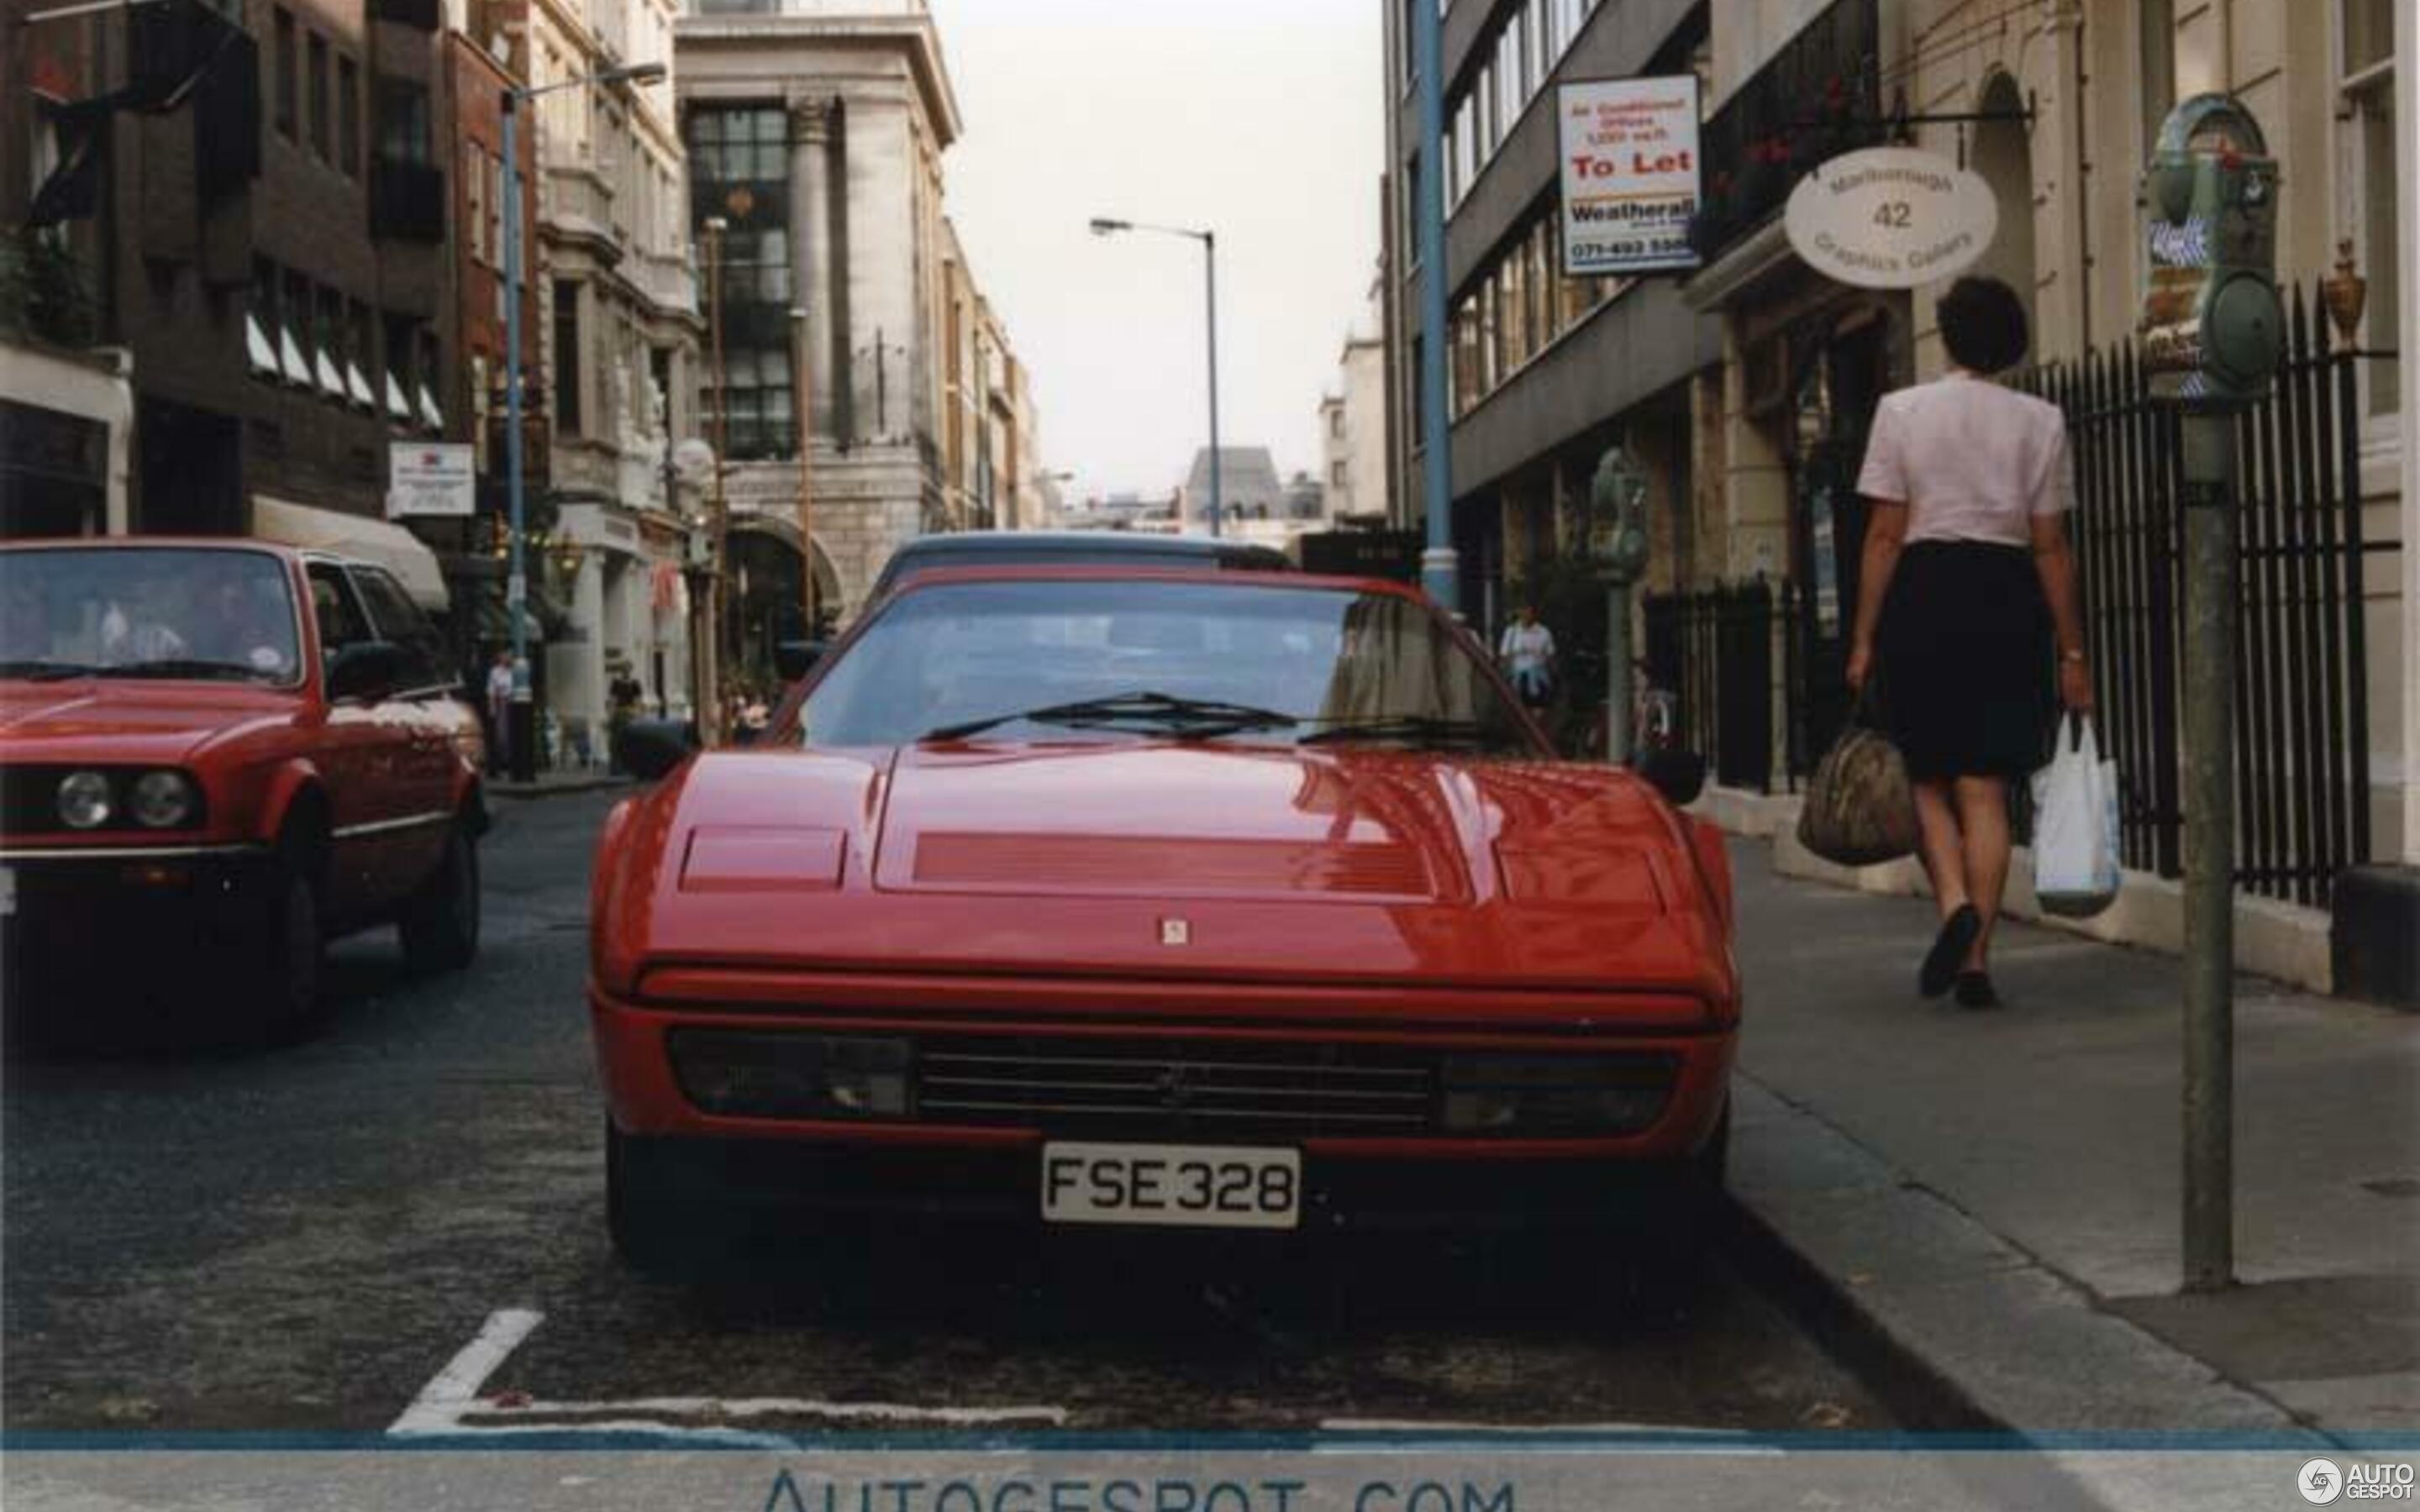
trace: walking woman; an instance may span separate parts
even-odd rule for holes
[[[2060,410],[1988,379],[2021,362],[2029,347],[2025,312],[2015,291],[1995,279],[1961,278],[1938,304],[1938,328],[1953,365],[1943,379],[1887,394],[1880,404],[1858,486],[1871,506],[1848,679],[1860,693],[1875,679],[1881,716],[1915,779],[1922,859],[1941,913],[1940,932],[1919,968],[1918,991],[1929,999],[1950,991],[1967,1008],[1998,1007],[1987,960],[2010,864],[2009,787],[2043,763],[2053,713],[2049,671],[2055,635],[2058,702],[2087,714],[2094,701],[2065,516],[2074,503],[2072,463]]]

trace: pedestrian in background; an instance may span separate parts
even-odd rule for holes
[[[510,651],[499,649],[488,674],[485,687],[485,700],[491,737],[489,744],[489,775],[500,774],[510,769],[508,746],[510,738],[509,714],[514,684],[513,660]]]
[[[1522,605],[1515,623],[1505,629],[1499,643],[1499,657],[1521,700],[1531,709],[1542,709],[1551,702],[1556,679],[1556,644],[1550,630],[1539,622],[1537,605],[1530,603]]]
[[[2073,468],[2062,413],[2054,406],[1988,380],[2023,361],[2030,343],[2025,311],[2015,290],[1995,279],[1962,278],[1938,303],[1938,325],[1953,366],[1942,379],[1887,394],[1878,408],[1858,486],[1870,507],[1848,680],[1862,695],[1876,679],[1883,724],[1908,762],[1920,825],[1920,852],[1942,921],[1917,975],[1920,994],[1933,998],[1952,990],[1966,1008],[1998,1007],[1987,963],[2010,863],[2009,784],[2041,765],[2053,716],[2048,631],[2055,634],[2058,701],[2088,714],[2093,696],[2065,514],[2074,505]]]

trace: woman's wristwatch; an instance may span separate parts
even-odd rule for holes
[[[2083,664],[2088,661],[2087,654],[2080,648],[2063,650],[2060,654],[2061,662]]]

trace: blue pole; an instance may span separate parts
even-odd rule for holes
[[[1448,368],[1448,272],[1446,260],[1444,183],[1444,87],[1442,74],[1442,4],[1435,0],[1413,0],[1415,63],[1419,87],[1419,163],[1415,185],[1422,308],[1423,352],[1419,378],[1424,443],[1424,506],[1428,546],[1422,557],[1422,582],[1429,595],[1449,612],[1458,611],[1458,565],[1452,533],[1450,420],[1446,388]]]
[[[1210,533],[1214,538],[1221,535],[1223,506],[1218,414],[1215,233],[1205,232],[1201,236],[1205,253],[1206,316],[1208,356],[1210,472]]]
[[[521,328],[521,260],[520,191],[518,160],[518,90],[506,89],[502,101],[503,114],[505,267],[504,311],[507,356],[507,469],[510,537],[507,594],[513,654],[513,687],[505,737],[512,776],[516,780],[532,781],[535,775],[535,723],[528,649],[527,579],[525,570],[525,514]]]

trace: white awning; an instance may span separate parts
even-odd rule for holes
[[[292,547],[319,549],[378,564],[390,570],[421,607],[440,613],[448,608],[449,597],[439,561],[434,552],[403,526],[381,519],[296,503],[256,493],[253,497],[253,532],[258,538]]]

